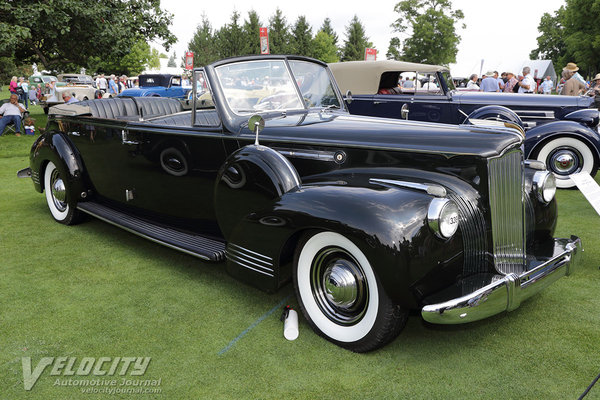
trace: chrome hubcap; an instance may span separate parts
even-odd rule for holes
[[[549,164],[555,173],[561,175],[569,175],[576,172],[581,168],[579,160],[582,159],[574,149],[567,149],[563,148],[555,151],[550,157]]]
[[[347,252],[340,248],[332,247],[321,250],[314,258],[311,268],[311,281],[314,298],[325,316],[334,322],[341,325],[349,325],[357,323],[365,314],[368,303],[368,285],[360,264]]]
[[[57,170],[52,172],[51,181],[51,190],[53,202],[56,208],[60,211],[64,211],[67,209],[66,194],[66,189],[63,181],[60,177]]]
[[[356,302],[358,293],[356,278],[349,267],[342,261],[332,265],[328,266],[323,276],[323,285],[325,289],[325,294],[330,303],[334,304],[338,307],[348,309]]]

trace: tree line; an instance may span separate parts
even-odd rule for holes
[[[158,67],[160,57],[167,57],[149,46],[149,42],[159,42],[167,51],[177,40],[170,30],[174,16],[161,8],[159,0],[47,0],[0,1],[0,78],[4,81],[12,75],[26,76],[32,63],[37,63],[40,70],[45,69],[55,72],[78,72],[82,67],[91,73],[109,73],[135,75],[148,67]],[[329,18],[325,18],[318,29],[311,27],[305,16],[299,16],[293,22],[289,22],[278,7],[266,21],[262,21],[256,11],[250,11],[244,19],[236,10],[224,26],[215,28],[211,25],[209,17],[203,15],[187,48],[195,53],[194,65],[202,66],[220,59],[235,56],[259,54],[259,27],[269,27],[270,54],[293,54],[313,57],[326,62],[363,60],[366,47],[374,47],[367,35],[365,27],[356,15],[346,24],[343,41],[336,33]],[[454,62],[460,40],[455,27],[463,17],[462,11],[452,9],[451,0],[404,0],[396,4],[394,10],[399,17],[390,27],[391,31],[401,34],[405,38],[393,37],[386,54],[387,58],[416,62],[443,64]],[[170,66],[177,65],[174,53],[169,61]]]
[[[596,0],[567,0],[566,5],[561,7],[552,14],[546,13],[541,17],[538,29],[541,34],[537,39],[538,47],[531,51],[530,58],[535,59],[551,59],[558,73],[569,62],[574,62],[578,65],[583,76],[591,77],[600,71],[600,30],[597,23],[600,17],[600,2]]]
[[[313,35],[313,30],[305,16],[301,15],[293,23],[289,23],[281,10],[277,8],[272,16],[268,19],[268,23],[263,23],[257,13],[253,10],[249,11],[246,18],[242,21],[240,14],[234,10],[228,23],[217,29],[213,28],[207,16],[202,14],[201,20],[192,38],[188,43],[188,51],[194,52],[194,66],[203,66],[224,58],[246,55],[260,54],[259,31],[260,27],[268,27],[270,54],[290,54],[301,55],[316,58],[326,62],[357,60],[363,59],[365,48],[373,46],[366,35],[364,26],[356,15],[351,20],[346,28],[346,37],[343,43],[339,43],[339,37],[332,27],[330,18],[325,18],[320,28]]]

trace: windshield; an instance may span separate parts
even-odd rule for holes
[[[284,60],[261,60],[259,61],[247,61],[224,65],[215,68],[220,86],[225,96],[227,103],[234,113],[243,114],[264,111],[302,109],[309,107],[317,107],[334,105],[339,107],[339,100],[336,95],[325,68],[317,64],[303,61],[290,61],[290,72]]]
[[[336,94],[326,69],[324,67],[314,63],[303,61],[290,61],[290,65],[299,87],[305,102],[309,107],[340,106],[339,100]]]

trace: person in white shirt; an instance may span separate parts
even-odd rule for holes
[[[469,81],[467,84],[466,89],[468,90],[479,91],[480,89],[479,85],[476,84],[478,77],[478,75],[476,74],[472,74],[470,77]]]
[[[530,71],[530,67],[524,67],[523,70],[523,78],[519,83],[519,88],[518,93],[535,93],[536,87],[536,83],[532,76],[531,78]]]
[[[547,95],[551,94],[551,93],[553,86],[553,81],[552,81],[550,76],[547,76],[545,80],[540,84],[540,90],[543,94]]]
[[[0,106],[0,114],[2,115],[0,118],[0,136],[2,135],[4,130],[9,123],[14,123],[16,132],[16,136],[20,136],[21,120],[21,114],[26,111],[25,107],[20,103],[18,103],[18,94],[11,94],[9,103],[6,103]]]
[[[98,79],[97,84],[97,88],[105,93],[106,93],[108,87],[108,83],[104,75],[105,74],[101,74]]]

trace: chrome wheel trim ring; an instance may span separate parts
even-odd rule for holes
[[[581,154],[575,149],[566,147],[567,148],[559,148],[552,152],[548,159],[548,163],[547,163],[556,174],[565,176],[581,171],[582,158]]]
[[[364,315],[367,309],[369,293],[366,278],[359,263],[346,251],[337,247],[329,247],[323,249],[314,257],[311,268],[311,285],[314,298],[322,313],[329,319],[337,324],[344,325],[356,324]]]
[[[53,202],[58,211],[64,212],[67,208],[68,205],[66,199],[66,190],[65,185],[57,169],[54,169],[51,176],[51,193]]]

